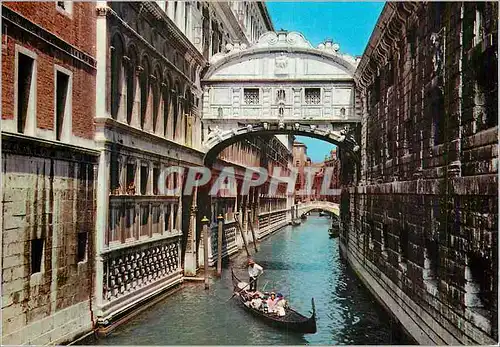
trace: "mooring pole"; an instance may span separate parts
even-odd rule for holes
[[[205,289],[209,289],[209,285],[208,260],[208,225],[209,221],[207,217],[205,215],[201,221],[201,222],[203,226],[202,230],[203,232],[204,252],[204,275]]]
[[[252,211],[248,211],[248,224],[250,224],[250,229],[252,232],[253,246],[255,249],[256,254],[258,252],[257,247],[257,239],[255,236],[255,231],[253,227],[252,215]]]
[[[250,227],[252,234],[253,242],[256,254],[258,251],[256,243],[257,242],[255,232],[253,226],[253,224],[251,216],[251,210],[249,210],[248,213],[248,223],[250,226]]]
[[[246,237],[243,230],[239,217],[239,213],[236,213],[236,218],[237,226],[240,231],[240,233],[242,237],[245,249],[248,257],[250,257],[250,254],[248,250],[247,244]]]
[[[223,228],[224,218],[220,213],[218,217],[217,216],[218,222],[218,239],[217,241],[218,245],[217,266],[217,276],[219,277],[221,276],[222,268],[222,248]]]

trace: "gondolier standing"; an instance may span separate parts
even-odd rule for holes
[[[250,286],[249,291],[256,291],[257,289],[257,279],[263,272],[263,268],[259,265],[255,263],[253,259],[249,259],[248,262],[248,271],[250,283]]]

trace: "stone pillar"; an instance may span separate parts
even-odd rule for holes
[[[121,78],[119,82],[121,83],[120,90],[120,100],[118,108],[117,120],[123,123],[127,123],[127,77],[126,64],[129,64],[130,58],[124,56],[122,59],[121,66],[120,65]]]
[[[292,88],[293,92],[293,116],[295,117],[299,117],[301,114],[301,88]]]
[[[141,88],[139,76],[143,69],[142,67],[138,66],[136,72],[135,70],[134,83],[134,98],[132,110],[131,123],[130,125],[137,128],[140,128],[140,123],[141,101]]]
[[[102,92],[106,87],[108,78],[107,73],[108,65],[105,63],[108,61],[109,49],[108,40],[107,19],[106,14],[108,7],[105,2],[100,2],[96,4],[98,16],[96,18],[96,26],[97,30],[96,43],[96,59],[98,63],[96,70],[96,86],[95,91],[96,101],[95,113],[97,117],[103,117],[110,118],[110,113],[106,104],[107,94]]]
[[[209,245],[208,238],[208,225],[210,221],[208,220],[206,216],[201,220],[203,227],[202,231],[203,243],[203,259],[204,271],[205,289],[209,289],[208,270],[208,249]]]
[[[96,251],[96,260],[95,264],[96,268],[95,297],[97,309],[97,316],[99,316],[103,301],[103,292],[104,260],[102,254],[106,247],[105,240],[107,232],[108,224],[109,194],[110,182],[109,183],[110,171],[110,153],[103,148],[100,154],[97,179],[98,183],[96,207],[96,233],[95,237]]]
[[[264,87],[266,88],[262,88],[262,116],[263,118],[267,118],[271,116],[271,88],[269,87]]]
[[[197,256],[196,247],[196,217],[197,207],[196,203],[197,199],[197,193],[198,187],[194,187],[194,193],[191,205],[190,214],[190,218],[189,222],[186,248],[184,266],[184,276],[196,276],[196,260]]]

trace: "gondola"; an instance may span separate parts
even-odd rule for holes
[[[246,305],[246,301],[243,296],[247,293],[246,288],[242,288],[248,284],[239,280],[235,275],[232,269],[231,270],[234,290],[238,297],[240,302],[244,309],[271,326],[289,331],[306,334],[313,334],[317,332],[316,321],[316,315],[315,311],[314,298],[312,300],[312,314],[309,318],[304,316],[290,308],[286,308],[286,315],[281,317],[274,314],[270,314]]]

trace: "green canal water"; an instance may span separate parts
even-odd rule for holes
[[[105,345],[253,345],[354,344],[358,345],[373,344],[407,344],[412,343],[390,319],[340,256],[339,252],[338,239],[330,239],[327,231],[332,220],[312,214],[303,225],[285,227],[260,243],[258,254],[250,247],[253,259],[264,268],[264,273],[259,280],[259,288],[281,292],[295,309],[308,317],[311,312],[311,297],[315,299],[317,315],[317,334],[301,335],[269,327],[243,310],[235,298],[228,302],[232,294],[230,267],[244,280],[248,281],[245,266],[245,251],[224,266],[222,279],[211,279],[210,290],[204,290],[203,282],[187,284],[179,291],[153,306],[112,331],[106,338],[89,338],[79,344]]]

